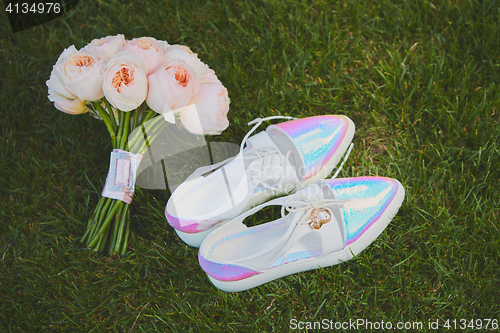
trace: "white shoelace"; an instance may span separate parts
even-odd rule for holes
[[[342,169],[343,167],[343,166],[350,155],[351,152],[353,148],[354,143],[351,143],[339,167],[338,166],[336,173],[329,179],[335,179],[338,175]]]
[[[248,123],[248,125],[256,124],[244,137],[240,146],[240,153],[243,157],[243,152],[244,146],[247,140],[250,136],[263,122],[263,121],[277,119],[287,119],[291,120],[296,118],[288,116],[269,116],[271,117],[260,118],[256,118]],[[273,158],[276,152],[279,156],[283,155],[276,149],[267,148],[263,148],[256,151],[249,152],[245,158],[250,158],[253,156],[258,158],[262,158],[266,155],[271,155],[271,160],[270,165],[273,165]],[[287,163],[290,163],[289,158],[292,152],[289,150],[286,154],[282,166],[282,174],[280,178],[276,182],[276,186],[271,186],[263,182],[259,182],[263,187],[269,190],[276,191],[280,191],[280,184],[287,166]]]
[[[292,152],[288,151],[285,156],[282,166],[281,165],[282,170],[281,177],[275,181],[277,185],[273,186],[269,185],[262,181],[258,184],[265,188],[274,191],[280,191],[281,187],[281,182],[287,167],[287,163],[292,164],[289,162]],[[263,158],[267,155],[271,156],[270,166],[274,165],[273,160],[277,152],[279,156],[283,156],[275,149],[269,149],[265,148],[257,151],[252,152],[244,158],[249,158],[249,155],[254,156],[258,159]],[[264,160],[262,166],[263,168],[265,165]]]
[[[256,118],[248,123],[247,125],[255,124],[255,126],[250,129],[244,137],[240,145],[240,150],[238,155],[229,158],[223,161],[216,163],[212,165],[201,167],[195,170],[186,180],[187,181],[209,172],[214,171],[219,168],[224,166],[224,165],[229,163],[235,159],[239,156],[243,157],[243,149],[247,140],[250,136],[263,122],[263,121],[275,119],[298,119],[290,116],[269,116],[271,117],[260,118]],[[289,154],[288,152],[285,159],[288,160]],[[258,152],[252,152],[252,154],[256,154],[258,157]],[[269,152],[274,149],[268,149]],[[263,152],[265,149],[262,149]],[[266,184],[263,185],[266,186]]]

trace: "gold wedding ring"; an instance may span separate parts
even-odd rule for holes
[[[308,224],[314,229],[320,229],[322,225],[326,224],[327,223],[331,220],[331,214],[328,209],[320,208],[317,208],[313,209],[309,218],[311,222]],[[327,218],[321,219],[320,220],[319,214],[323,212],[328,214]]]

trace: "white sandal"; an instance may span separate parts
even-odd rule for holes
[[[252,209],[216,229],[206,237],[199,250],[199,262],[213,284],[221,290],[233,292],[252,288],[284,276],[321,267],[331,266],[350,259],[362,251],[379,236],[396,214],[403,201],[405,193],[403,186],[396,180],[382,177],[359,177],[328,180],[322,180],[289,196],[275,199]],[[247,217],[268,205],[282,205],[282,217],[274,221],[249,228],[242,221]]]
[[[266,201],[279,194],[287,194],[294,190],[302,188],[328,176],[340,160],[350,145],[355,131],[354,123],[347,116],[337,115],[325,115],[293,120],[269,126],[267,130],[249,137],[263,121],[280,118],[291,119],[293,117],[274,116],[262,119],[258,118],[250,123],[255,125],[245,136],[240,147],[240,153],[234,157],[215,165],[199,168],[173,192],[166,206],[165,213],[169,223],[184,242],[196,248],[212,230],[252,207]],[[247,147],[243,149],[246,142]]]

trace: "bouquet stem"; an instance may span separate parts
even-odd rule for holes
[[[81,240],[86,246],[96,251],[103,252],[107,252],[111,255],[124,255],[128,247],[128,243],[130,232],[131,217],[129,204],[121,200],[108,198],[101,196],[94,210],[88,223],[87,228]],[[149,141],[145,144],[139,139],[143,136],[140,130],[129,142],[128,136],[134,129],[144,124],[156,115],[155,111],[143,112],[138,108],[130,112],[125,112],[112,108],[107,100],[103,99],[103,105],[100,101],[92,102],[93,109],[102,119],[110,135],[112,145],[114,149],[120,149],[125,151],[129,151],[129,143],[136,145],[134,151],[143,154],[149,145]],[[147,128],[154,125],[148,123]]]

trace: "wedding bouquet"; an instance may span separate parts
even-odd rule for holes
[[[74,115],[89,112],[96,118],[102,120],[110,134],[112,146],[110,168],[101,197],[91,216],[86,231],[81,240],[88,247],[98,251],[106,251],[110,254],[124,254],[127,248],[130,231],[130,206],[134,190],[136,173],[139,163],[155,136],[147,140],[141,140],[142,134],[160,122],[177,123],[193,134],[220,134],[228,125],[227,114],[230,102],[227,91],[213,71],[196,56],[186,45],[174,45],[149,37],[143,37],[125,41],[123,34],[96,39],[78,51],[73,45],[63,51],[56,63],[47,82],[49,98],[58,110]]]

